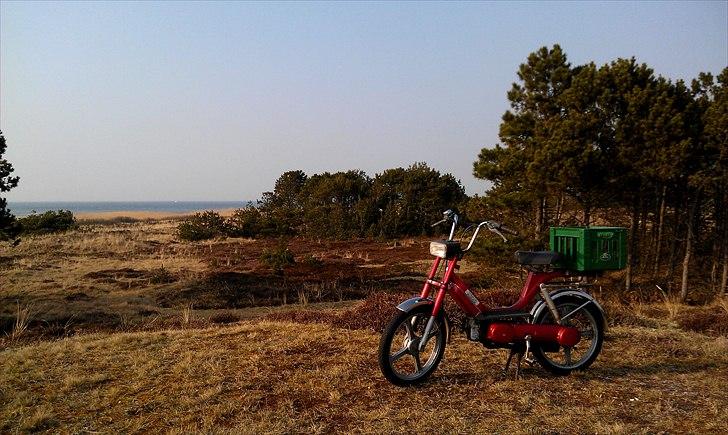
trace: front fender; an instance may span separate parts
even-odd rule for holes
[[[603,325],[602,325],[605,332],[607,331],[607,323],[605,311],[599,303],[589,294],[579,290],[567,289],[562,289],[549,294],[555,303],[560,298],[571,296],[579,298],[584,300],[584,302],[590,301],[598,309],[602,316]],[[539,300],[534,306],[531,311],[531,319],[535,319],[543,310],[548,310],[548,306],[543,300]]]
[[[397,306],[397,309],[403,312],[409,312],[418,307],[423,306],[430,305],[434,305],[434,301],[430,298],[414,297],[404,301]]]
[[[434,306],[434,302],[431,298],[414,297],[404,301],[397,306],[397,309],[403,312],[407,313],[417,308],[424,306]],[[440,309],[441,313],[440,314],[444,320],[446,332],[446,342],[450,343],[450,331],[451,327],[449,318],[443,308]]]

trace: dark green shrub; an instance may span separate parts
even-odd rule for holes
[[[257,208],[250,206],[245,208],[235,210],[231,217],[228,218],[226,222],[227,228],[227,235],[231,237],[255,237],[260,233],[261,227],[261,216],[260,212]]]
[[[89,224],[107,226],[123,224],[131,224],[135,223],[142,222],[142,219],[132,217],[128,216],[116,216],[118,217],[106,218],[94,218],[80,219],[79,222],[81,224]]]
[[[231,312],[223,312],[221,313],[213,314],[210,318],[210,322],[218,324],[228,324],[237,322],[241,320],[240,316],[238,314]]]
[[[19,224],[23,234],[43,234],[66,231],[76,226],[76,220],[72,212],[68,210],[59,210],[55,211],[47,211],[43,213],[32,213],[31,215],[18,219]]]
[[[175,282],[177,279],[175,275],[168,270],[162,267],[151,270],[149,273],[149,282],[152,284],[163,284]]]
[[[217,237],[225,236],[227,232],[227,227],[225,219],[219,213],[212,211],[204,211],[206,212],[197,213],[180,223],[177,228],[177,234],[180,239],[191,241],[205,240]]]
[[[280,246],[274,249],[268,249],[264,250],[260,258],[262,263],[274,270],[275,273],[280,274],[283,272],[284,267],[294,264],[295,260],[293,253],[285,246]]]
[[[321,259],[317,258],[310,254],[308,254],[303,258],[302,263],[308,265],[308,266],[319,267],[323,265],[323,261]]]

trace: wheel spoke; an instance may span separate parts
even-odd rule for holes
[[[404,322],[404,325],[406,329],[407,337],[411,340],[415,338],[416,336],[413,329],[411,322],[411,320],[409,320]]]
[[[405,355],[409,353],[408,348],[404,347],[390,356],[389,358],[391,363],[393,363]]]
[[[435,327],[433,327],[428,336],[427,339],[428,340],[436,335],[439,331],[436,325]]]
[[[422,370],[422,367],[420,359],[419,352],[414,352],[413,355],[415,362],[416,372],[418,372]]]
[[[566,365],[570,365],[572,364],[571,353],[571,348],[569,347],[565,347],[564,349],[565,363]]]

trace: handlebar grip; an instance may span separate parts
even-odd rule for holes
[[[431,227],[435,227],[447,221],[448,220],[444,219],[442,220],[441,220],[431,225]]]
[[[506,227],[502,224],[498,222],[494,221],[488,221],[489,223],[489,227],[498,231],[512,235],[516,236],[520,235],[517,232]]]
[[[500,225],[499,230],[502,232],[512,235],[516,236],[520,235],[517,232],[502,225]]]

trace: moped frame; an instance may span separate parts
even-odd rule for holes
[[[436,257],[423,287],[420,297],[425,299],[430,297],[434,286],[437,290],[433,303],[432,317],[437,316],[442,306],[445,297],[448,292],[457,305],[467,314],[474,317],[480,314],[487,314],[490,309],[480,302],[476,304],[464,293],[469,290],[470,286],[458,277],[455,272],[459,267],[457,258],[446,260],[445,271],[441,281],[435,280],[442,258]],[[541,289],[541,285],[554,279],[567,276],[564,271],[550,271],[546,272],[529,272],[518,299],[513,305],[497,309],[512,311],[525,311],[529,309],[534,298]]]

